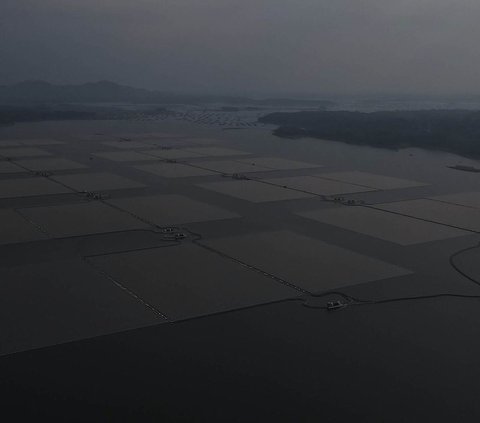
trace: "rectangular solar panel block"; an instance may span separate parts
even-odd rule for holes
[[[192,317],[235,309],[299,295],[297,291],[257,272],[193,244],[179,245],[103,256],[91,259],[96,266],[165,314],[172,320]]]
[[[367,282],[395,277],[410,274],[410,271],[395,265],[308,237],[288,231],[264,232],[235,237],[200,241],[208,246],[250,265],[281,278],[309,292],[319,292]]]
[[[151,148],[154,146],[147,144],[149,143],[145,143],[134,141],[123,141],[119,140],[121,141],[108,141],[102,142],[102,144],[111,147],[119,148],[120,149],[134,149],[147,148]]]
[[[357,171],[349,171],[347,172],[340,172],[320,174],[314,175],[323,178],[325,178],[347,183],[355,184],[381,190],[398,189],[424,186],[429,185],[425,183],[393,177]]]
[[[220,161],[200,161],[193,163],[197,166],[214,171],[222,173],[230,174],[235,173],[246,173],[255,172],[270,171],[272,170],[264,167],[257,166],[232,160],[222,160]]]
[[[479,208],[480,210],[480,192],[463,192],[459,193],[430,197],[431,201],[432,200],[454,204],[468,207]]]
[[[254,165],[276,170],[291,170],[300,169],[317,168],[322,167],[322,165],[287,159],[275,157],[257,157],[249,159],[239,159],[238,161],[249,164],[254,164]]]
[[[0,198],[6,198],[25,197],[71,193],[74,192],[65,187],[46,178],[40,177],[36,177],[32,178],[28,178],[10,179],[0,180]]]
[[[137,166],[134,167],[140,170],[160,176],[168,178],[187,177],[198,176],[215,175],[216,173],[211,171],[196,167],[177,163],[156,163],[152,164]]]
[[[50,139],[22,139],[24,140],[20,140],[23,146],[24,145],[32,146],[55,145],[60,145],[65,144],[64,142],[56,140]]]
[[[96,201],[82,203],[51,206],[24,208],[19,210],[20,213],[36,224],[53,237],[61,238],[63,237],[87,235],[101,233],[125,231],[141,229],[150,229],[152,227],[127,213],[120,211],[101,202]]]
[[[451,226],[462,229],[479,232],[480,230],[480,210],[475,208],[427,199],[418,199],[416,200],[402,201],[390,203],[386,203],[375,205],[375,207],[384,210],[442,224]]]
[[[448,239],[461,236],[469,235],[469,233],[461,230],[444,226],[438,224],[415,219],[371,208],[363,207],[341,207],[339,208],[329,208],[297,213],[298,215],[326,224],[333,225],[338,227],[402,245],[410,245]]]
[[[162,149],[157,149],[148,151],[149,154],[165,159],[182,159],[189,158],[202,157],[202,155],[193,152],[186,149],[174,148],[166,148]]]
[[[1,308],[0,330],[2,337],[0,344],[0,355],[52,345],[167,322],[140,301],[80,260],[69,260],[31,264],[2,269],[2,291],[9,294],[0,296],[0,310]]]
[[[109,152],[93,153],[93,155],[101,158],[110,160],[118,162],[126,162],[147,161],[151,161],[158,160],[158,158],[153,156],[149,156],[149,155],[134,151],[117,151],[113,152]]]
[[[249,180],[230,180],[232,181],[212,182],[214,183],[199,184],[200,187],[241,199],[256,203],[307,198],[314,197],[310,194],[309,194],[255,181]]]
[[[81,169],[89,167],[80,163],[75,162],[71,160],[60,158],[40,158],[38,159],[29,159],[21,160],[17,161],[18,164],[33,171],[55,171],[62,170]]]
[[[7,244],[27,242],[46,239],[48,237],[14,210],[10,209],[0,209],[0,244]]]
[[[0,140],[0,148],[9,147],[15,147],[22,146],[20,140],[10,140],[6,139],[4,140]]]
[[[17,173],[23,173],[27,171],[16,165],[12,162],[3,160],[4,161],[0,161],[0,174]]]
[[[192,147],[187,149],[192,152],[193,152],[202,156],[214,157],[215,156],[227,156],[246,155],[250,154],[250,153],[233,149],[221,147]]]
[[[46,151],[36,148],[27,148],[20,147],[18,148],[0,148],[0,156],[3,157],[13,158],[26,157],[52,156],[52,154]]]
[[[222,209],[218,207],[194,200],[188,198],[180,195],[155,195],[151,196],[134,197],[108,200],[108,202],[141,217],[146,220],[160,226],[168,226],[172,225],[228,219],[240,217],[238,214]]]
[[[145,185],[121,176],[115,174],[103,172],[104,173],[87,173],[63,175],[56,175],[51,178],[70,187],[75,190],[80,191],[101,191],[121,189],[143,188]]]
[[[311,176],[297,176],[295,177],[289,177],[265,179],[265,181],[276,185],[320,195],[334,195],[358,193],[363,192],[374,191],[374,189],[351,184],[342,182],[318,178]]]
[[[149,138],[174,138],[179,137],[179,138],[183,137],[183,135],[179,133],[169,132],[151,132],[147,133],[137,134],[132,135],[132,137],[136,137],[144,139]]]
[[[212,145],[220,144],[224,143],[224,141],[220,139],[204,137],[200,137],[194,138],[188,137],[183,139],[185,140],[185,141],[195,145],[207,145],[205,146]]]

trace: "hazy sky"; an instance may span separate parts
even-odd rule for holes
[[[27,79],[42,79],[57,83],[75,83],[105,79],[142,87],[180,91],[245,93],[480,93],[480,0],[29,0],[0,0],[0,84],[8,84]]]

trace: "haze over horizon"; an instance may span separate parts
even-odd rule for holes
[[[480,94],[480,82],[477,75],[480,66],[480,57],[476,42],[480,35],[480,2],[472,0],[366,0],[362,2],[351,0],[328,1],[324,0],[245,0],[241,2],[230,0],[139,0],[135,2],[123,0],[84,1],[64,0],[3,0],[0,6],[1,57],[0,84],[10,84],[26,80],[44,80],[57,84],[74,84],[100,80],[110,80],[123,84],[150,89],[186,92],[251,95],[328,93],[335,94]]]

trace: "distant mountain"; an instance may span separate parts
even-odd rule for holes
[[[153,98],[158,97],[159,93],[154,93],[147,90],[134,88],[117,84],[107,81],[103,81],[78,85],[55,85],[42,81],[27,81],[9,86],[0,86],[0,102],[5,104],[12,103],[87,103],[110,102],[138,102],[149,101]]]
[[[174,103],[191,104],[225,103],[239,105],[252,105],[266,107],[304,107],[322,109],[331,104],[327,101],[284,99],[268,99],[256,100],[245,97],[189,95],[177,94],[135,88],[118,84],[108,81],[102,81],[77,85],[54,85],[44,81],[27,81],[8,86],[0,86],[0,104],[14,105],[19,104],[26,105],[38,104],[73,103],[119,103],[170,104]]]

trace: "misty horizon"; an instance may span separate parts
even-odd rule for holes
[[[56,84],[80,84],[89,81],[111,80],[121,84],[154,90],[184,93],[275,96],[336,95],[474,95],[480,93],[480,83],[476,75],[480,64],[476,43],[480,30],[477,24],[480,13],[480,5],[472,0],[379,1],[371,0],[359,4],[351,0],[341,0],[334,3],[308,0],[300,4],[287,0],[281,2],[270,0],[237,2],[212,0],[201,2],[191,0],[155,2],[144,0],[133,3],[124,1],[82,2],[47,0],[40,3],[30,0],[5,0],[0,7],[1,27],[4,41],[0,46],[3,63],[0,73],[0,86],[28,80],[43,80]]]
[[[24,85],[49,85],[53,87],[74,87],[93,86],[99,84],[111,84],[115,86],[150,91],[148,92],[170,95],[187,95],[199,96],[242,97],[255,99],[276,98],[288,98],[320,100],[325,99],[348,99],[379,100],[383,99],[394,100],[426,100],[430,99],[435,100],[461,100],[476,99],[480,96],[480,92],[464,94],[458,93],[443,94],[439,93],[430,93],[426,94],[418,93],[385,92],[381,93],[363,93],[351,94],[347,93],[309,92],[253,92],[247,93],[227,91],[223,92],[199,91],[192,90],[188,91],[180,91],[168,89],[158,89],[141,86],[126,84],[110,79],[81,81],[77,83],[58,83],[51,80],[33,79],[22,80],[8,84],[0,84],[0,87],[18,87]]]

